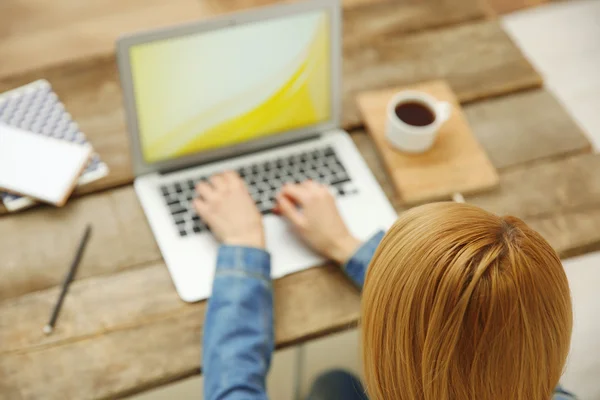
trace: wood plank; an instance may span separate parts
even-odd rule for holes
[[[46,338],[41,332],[47,311],[56,295],[56,288],[0,302],[0,393],[12,399],[63,398],[113,397],[128,394],[197,373],[200,361],[200,343],[205,303],[190,305],[180,301],[172,287],[166,270],[160,262],[143,268],[75,282],[54,335]],[[545,165],[554,173],[540,174],[540,169],[527,167],[506,172],[506,181],[549,187],[559,182],[556,192],[549,201],[540,201],[541,210],[514,206],[522,196],[513,191],[502,192],[498,202],[485,204],[487,208],[497,212],[525,210],[515,214],[522,217],[549,240],[562,255],[574,255],[586,250],[600,247],[600,175],[580,172],[598,170],[600,155],[585,154]],[[276,341],[279,348],[353,326],[359,317],[359,293],[336,266],[327,266],[303,271],[274,282],[275,298]],[[121,309],[112,309],[113,301],[100,304],[102,299],[115,300],[121,305]],[[470,202],[483,205],[481,199],[473,198]],[[569,180],[577,184],[563,186]],[[524,206],[531,200],[525,195]],[[503,209],[503,202],[513,205]],[[587,200],[578,200],[583,195]]]
[[[501,174],[499,188],[492,192],[466,197],[467,202],[484,208],[500,215],[513,215],[523,218],[545,218],[560,214],[568,211],[594,208],[600,205],[600,175],[596,172],[600,170],[600,154],[583,154],[557,161],[510,169]]]
[[[561,258],[566,258],[573,257],[600,250],[600,242],[599,238],[600,226],[600,208],[595,206],[574,210],[565,211],[558,214],[545,216],[538,218],[526,218],[525,220],[531,227],[539,232],[558,252]]]
[[[139,268],[119,273],[107,274],[79,280],[72,284],[61,312],[59,321],[52,335],[44,335],[41,330],[56,300],[60,287],[55,287],[0,302],[0,354],[23,351],[30,349],[42,349],[118,330],[122,330],[133,325],[141,325],[159,319],[167,319],[176,314],[195,307],[180,300],[174,289],[168,272],[163,262],[159,261]],[[101,299],[110,299],[110,301],[101,301]]]
[[[141,1],[95,0],[78,3],[68,0],[61,0],[50,3],[40,0],[9,0],[0,4],[0,15],[9,15],[9,25],[4,35],[0,35],[0,54],[3,54],[3,61],[0,65],[0,78],[32,71],[44,67],[67,63],[74,59],[83,60],[113,53],[116,39],[124,33],[156,28],[179,23],[190,22],[216,13],[206,1],[184,0],[175,0],[166,2],[159,0]]]
[[[497,15],[504,14],[516,11],[522,9],[537,6],[544,4],[548,2],[548,0],[486,0],[489,5],[491,10]]]
[[[257,7],[261,7],[279,3],[291,3],[295,0],[210,0],[209,2],[214,9],[220,12],[226,13],[243,10]],[[397,0],[341,0],[343,9],[349,9],[358,6],[366,5],[367,6],[373,5],[384,2],[391,2]]]
[[[127,394],[199,372],[201,347],[201,335],[206,303],[186,304],[178,299],[163,264],[74,283],[53,336],[45,337],[41,332],[47,306],[51,304],[56,294],[54,289],[25,296],[13,301],[0,303],[0,326],[18,329],[7,335],[0,329],[0,398],[31,399],[42,397],[49,399],[78,398],[104,398]],[[348,328],[356,323],[360,302],[358,290],[349,282],[338,267],[328,266],[304,271],[278,280],[274,283],[276,332],[277,346],[281,348],[306,339]],[[111,309],[115,301],[121,301],[119,310]],[[104,304],[98,304],[100,299],[112,299]],[[77,379],[73,379],[75,368]]]
[[[42,328],[55,301],[59,288],[51,288],[0,302],[0,328],[0,354],[23,353],[29,351],[37,351],[92,338],[99,335],[129,329],[134,326],[149,324],[201,309],[204,314],[205,302],[191,304],[183,302],[176,293],[165,265],[161,261],[132,270],[80,280],[74,283],[70,289],[68,299],[64,304],[59,322],[52,335],[43,335]],[[338,327],[352,321],[338,320],[338,309],[358,308],[358,291],[335,265],[327,265],[303,271],[277,280],[273,284],[276,298],[277,340],[279,346],[287,346],[299,340],[317,335],[327,326]],[[311,292],[319,293],[318,297],[311,297],[308,307],[297,307],[309,287]],[[321,301],[324,307],[316,316],[304,315]],[[313,323],[307,323],[300,336],[296,324],[300,320]],[[329,291],[330,285],[341,286],[339,290]],[[103,302],[98,299],[112,299],[108,302]],[[336,297],[342,303],[336,306]]]
[[[356,99],[366,124],[366,128],[378,149],[398,196],[407,204],[414,204],[450,198],[454,193],[468,194],[493,189],[498,183],[498,175],[483,148],[475,137],[456,97],[445,81],[432,81],[409,86],[377,90],[360,93]],[[387,107],[392,98],[399,92],[405,90],[413,90],[429,94],[438,101],[447,102],[451,107],[450,117],[440,128],[433,147],[424,153],[412,154],[396,150],[390,143],[386,135]]]
[[[148,386],[149,381],[157,385],[199,373],[200,347],[201,333],[199,329],[203,314],[196,312],[189,312],[182,316],[178,315],[152,324],[139,326],[109,334],[104,334],[64,346],[58,346],[29,353],[15,353],[4,355],[0,361],[0,399],[12,400],[31,399],[79,399],[114,398]]]
[[[124,33],[157,28],[182,23],[190,22],[222,13],[260,6],[278,2],[277,0],[174,0],[166,2],[159,0],[92,0],[76,4],[71,0],[58,0],[51,3],[41,0],[7,0],[0,3],[0,15],[8,15],[7,24],[0,27],[0,54],[3,54],[3,61],[0,65],[0,78],[49,66],[67,63],[72,60],[100,57],[112,53],[116,39]],[[373,4],[384,0],[343,0],[344,7],[352,7],[364,4]]]
[[[488,9],[485,3],[478,0],[463,0],[459,2],[443,0],[427,0],[423,1],[405,0],[389,0],[366,6],[347,8],[344,13],[344,47],[348,49],[372,45],[372,43],[398,37],[408,33],[447,26],[485,18],[488,14]]]
[[[490,7],[491,11],[498,15],[511,13],[522,9],[531,8],[554,2],[561,2],[565,0],[486,0]]]
[[[58,209],[43,207],[25,213],[21,213],[0,218],[0,252],[2,259],[0,266],[0,300],[57,285],[62,279],[73,256],[86,224],[91,223],[93,231],[78,271],[78,278],[109,273],[160,259],[160,254],[139,203],[132,188],[128,187],[72,201],[65,207]]]
[[[64,209],[56,209],[45,207],[18,214],[0,218],[0,236],[6,239],[0,241],[0,252],[5,262],[0,264],[0,274],[5,277],[0,282],[0,299],[13,297],[59,284],[84,226],[88,222],[93,222],[94,230],[87,253],[79,273],[80,277],[111,273],[160,260],[160,254],[131,186],[111,192],[107,192],[70,201]],[[499,167],[509,169],[522,163],[529,163],[562,157],[567,153],[583,152],[589,149],[588,141],[581,139],[579,129],[566,113],[552,109],[552,116],[535,111],[537,102],[546,104],[554,102],[552,95],[543,89],[532,92],[522,92],[496,100],[498,107],[490,111],[475,104],[465,107],[472,129]],[[405,208],[396,195],[370,137],[363,131],[354,131],[351,136],[388,197],[399,211]],[[43,251],[25,252],[19,243],[37,243]],[[529,143],[550,143],[543,153]],[[511,127],[505,132],[498,133],[492,128],[496,125]],[[514,118],[525,105],[530,110],[529,114]],[[519,190],[529,190],[526,183],[522,188],[510,189],[519,197]],[[502,145],[507,139],[514,143],[514,147]],[[530,129],[539,124],[547,127],[544,129]],[[544,125],[547,118],[552,118],[552,124]],[[491,198],[502,196],[493,191]],[[511,210],[517,209],[522,204],[518,202]],[[580,148],[573,147],[573,143],[580,143]],[[561,140],[548,139],[559,136]]]
[[[355,103],[355,95],[362,91],[397,86],[403,86],[418,82],[439,79],[445,79],[450,85],[461,103],[504,94],[541,85],[542,81],[540,77],[510,38],[495,20],[468,24],[396,38],[392,38],[367,46],[345,51],[343,96],[344,106],[343,123],[346,128],[361,125],[361,119]]]
[[[500,169],[531,162],[537,160],[555,157],[564,157],[568,154],[591,151],[591,144],[582,130],[553,95],[544,89],[539,89],[473,103],[467,105],[463,108],[473,131],[488,154],[493,164]]]
[[[600,68],[600,51],[598,51],[598,22],[600,18],[600,1],[578,1],[550,5],[529,11],[508,16],[502,19],[502,26],[511,35],[527,57],[533,63],[544,78],[545,86],[550,88],[575,120],[579,122],[583,130],[589,135],[595,149],[600,152],[600,116],[595,105],[600,104]]]

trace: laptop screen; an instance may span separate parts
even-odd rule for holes
[[[330,18],[327,11],[312,11],[304,14],[233,26],[216,30],[136,45],[130,47],[130,60],[142,153],[146,163],[168,160],[191,154],[228,146],[317,124],[331,119],[332,109],[331,99]]]

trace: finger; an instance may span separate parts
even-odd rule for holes
[[[277,206],[281,215],[288,219],[295,226],[299,228],[303,228],[306,224],[306,220],[304,216],[288,198],[285,195],[281,194],[277,196]]]
[[[210,210],[210,206],[203,200],[199,198],[195,198],[193,201],[193,206],[197,214],[205,224],[212,228],[214,219],[213,221],[214,214]]]
[[[217,194],[216,193],[214,187],[210,184],[206,182],[201,182],[196,185],[196,191],[199,196],[206,201],[209,201],[215,198]]]
[[[310,183],[306,182],[306,190],[316,197],[328,197],[333,196],[333,193],[335,193],[335,189],[331,186],[315,181],[311,181]]]
[[[208,206],[205,201],[199,198],[195,198],[193,201],[193,205],[196,212],[204,221],[209,214],[208,210]]]
[[[307,195],[307,197],[311,197],[313,198],[318,196],[321,192],[321,184],[312,180],[308,180],[302,183],[302,187],[305,192]]]
[[[308,189],[312,189],[317,187],[319,184],[311,179],[309,179],[303,182],[302,181],[302,186]]]
[[[282,187],[281,193],[285,196],[290,198],[294,202],[302,206],[305,205],[309,198],[307,188],[302,184],[287,184]]]
[[[237,172],[233,171],[228,171],[222,174],[229,187],[235,189],[239,189],[244,188],[246,187],[245,182],[239,175]]]
[[[325,197],[330,197],[334,198],[335,196],[336,191],[334,187],[320,183],[316,183],[316,190]]]
[[[227,182],[223,174],[217,174],[210,177],[210,183],[213,187],[216,192],[222,192],[226,190],[227,188]]]
[[[238,174],[236,172],[229,170],[230,171],[226,171],[219,175],[224,179],[225,183],[226,182],[230,184],[232,183],[239,182],[240,179]]]

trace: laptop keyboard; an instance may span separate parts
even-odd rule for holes
[[[298,153],[245,166],[237,169],[237,173],[245,180],[248,189],[262,215],[271,213],[275,205],[275,197],[284,183],[298,183],[310,179],[331,186],[338,197],[356,193],[357,189],[351,182],[349,175],[337,156],[333,148],[329,146],[322,148]],[[191,201],[196,197],[195,187],[198,182],[207,180],[210,176],[198,176],[198,177],[161,185],[160,191],[171,214],[173,222],[176,226],[181,237],[196,234],[209,230],[205,223],[197,216]]]

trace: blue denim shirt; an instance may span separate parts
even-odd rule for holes
[[[209,300],[204,328],[203,347],[204,400],[257,400],[267,399],[266,380],[274,347],[273,302],[270,255],[265,251],[253,248],[227,246],[223,245],[219,250],[213,287],[212,296]],[[363,287],[367,267],[384,233],[379,232],[361,246],[353,256],[343,267],[346,274],[359,288]],[[558,387],[552,400],[574,400],[574,396]]]

